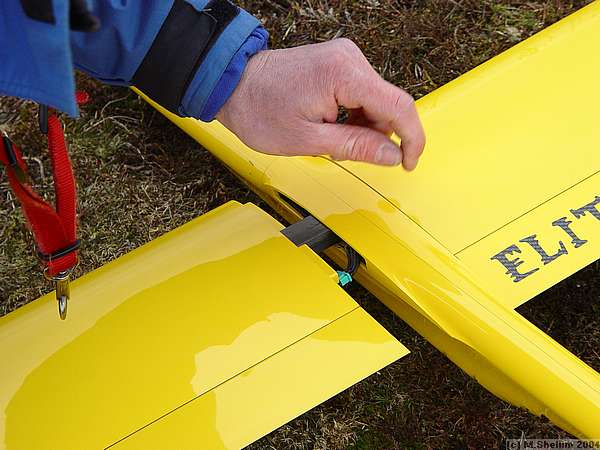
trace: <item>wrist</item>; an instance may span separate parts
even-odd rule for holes
[[[268,32],[261,26],[257,26],[244,42],[233,56],[206,101],[197,118],[203,121],[208,122],[214,119],[234,92],[241,80],[250,59],[259,52],[267,48],[268,36]]]
[[[256,77],[262,78],[261,69],[264,65],[266,61],[273,52],[273,50],[262,50],[249,57],[244,69],[243,73],[240,74],[240,78],[231,93],[215,115],[214,118],[233,131],[233,120],[237,117],[248,114],[248,103],[252,103],[251,97],[252,93],[258,94],[256,86],[250,88],[250,80]]]

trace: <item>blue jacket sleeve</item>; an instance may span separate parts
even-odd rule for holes
[[[243,72],[250,57],[262,50],[267,49],[268,37],[268,32],[261,26],[256,28],[236,53],[232,59],[213,90],[201,111],[194,109],[200,106],[200,102],[195,102],[193,97],[194,89],[188,89],[189,97],[183,99],[186,106],[185,114],[199,119],[206,122],[213,120],[216,115],[232,94],[240,80]]]
[[[97,32],[71,32],[71,48],[75,67],[109,84],[130,85],[151,49],[156,53],[157,39],[170,15],[175,3],[182,4],[184,0],[165,1],[161,0],[150,0],[142,2],[123,1],[119,2],[97,1],[89,2],[91,12],[100,19],[101,25]],[[216,36],[207,51],[197,56],[198,62],[183,84],[185,88],[176,102],[176,113],[182,116],[190,116],[207,121],[212,120],[222,105],[226,102],[238,83],[247,61],[253,54],[265,48],[268,36],[256,18],[238,8],[237,13]],[[164,72],[182,70],[173,63],[161,65],[155,63],[145,65],[145,70]],[[186,5],[198,12],[207,11],[208,0],[187,0]],[[162,39],[159,45],[167,56],[179,48],[169,49],[170,40]],[[158,76],[170,76],[160,72]]]

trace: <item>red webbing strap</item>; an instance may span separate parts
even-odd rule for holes
[[[54,276],[73,267],[77,264],[76,212],[76,193],[74,177],[68,154],[61,123],[55,114],[51,113],[48,118],[48,145],[52,164],[56,204],[56,209],[42,199],[33,189],[28,180],[26,166],[19,150],[6,138],[0,139],[0,160],[7,168],[7,172],[10,184],[21,205],[24,214],[35,239],[39,256],[46,268],[47,275]]]

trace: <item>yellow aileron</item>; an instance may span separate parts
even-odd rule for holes
[[[382,367],[408,352],[363,310],[357,309],[317,331],[299,342],[246,371],[119,443],[115,446],[114,450],[137,449],[164,449],[171,448],[179,450],[204,448],[213,450],[242,448],[254,441],[260,429],[263,434],[284,424],[301,411],[305,411],[340,391],[340,386],[348,386],[369,375],[378,367]],[[285,374],[278,378],[273,374]]]

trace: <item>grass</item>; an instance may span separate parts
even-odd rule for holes
[[[231,199],[261,202],[204,150],[127,90],[102,86],[82,76],[78,83],[92,94],[93,102],[85,107],[82,119],[68,122],[66,129],[79,185],[80,237],[84,243],[78,275],[89,271]],[[374,317],[411,349],[411,354],[305,414],[252,445],[252,449],[498,449],[505,438],[532,437],[560,438],[567,435],[544,419],[535,417],[492,396],[360,287],[355,285],[350,292]],[[384,77],[420,97],[582,6],[588,1],[537,0],[533,1],[405,0],[324,1],[247,0],[244,7],[261,18],[271,33],[272,47],[292,46],[343,36],[353,38]],[[597,262],[526,304],[518,310],[593,367],[600,371],[600,301],[600,266]],[[32,244],[4,176],[0,178],[0,314],[4,314],[48,291],[31,250]],[[25,150],[37,187],[51,197],[51,182],[44,145],[35,129],[35,109],[28,103],[5,99],[0,103],[0,123]]]

